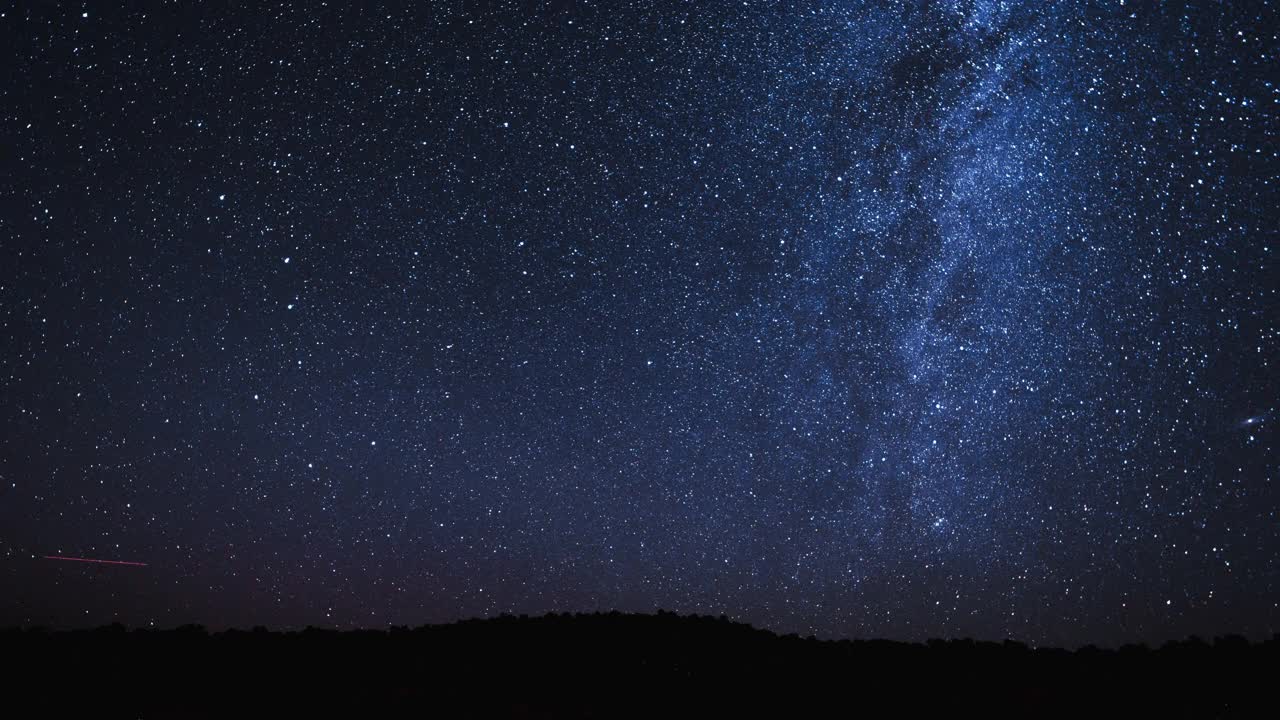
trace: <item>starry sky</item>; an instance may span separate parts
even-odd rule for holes
[[[722,614],[774,630],[832,637],[972,637],[1077,646],[1236,632],[1266,638],[1279,627],[1280,276],[1273,261],[1280,218],[1280,17],[1273,2],[645,2],[628,3],[129,4],[5,3],[0,28],[0,478],[0,624],[386,627],[510,613],[612,610]],[[142,562],[144,567],[51,562],[46,554]]]

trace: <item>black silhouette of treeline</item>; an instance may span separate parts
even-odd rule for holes
[[[1155,649],[1134,645],[1115,650],[1032,649],[1018,642],[932,641],[922,644],[885,641],[827,641],[776,634],[722,618],[653,614],[511,616],[410,629],[339,631],[311,628],[297,632],[237,631],[210,633],[198,625],[163,631],[126,629],[119,625],[82,631],[0,630],[5,707],[35,707],[41,717],[127,714],[132,717],[656,717],[896,717],[962,713],[961,717],[1274,717],[1280,637],[1256,644],[1239,637],[1174,642]]]

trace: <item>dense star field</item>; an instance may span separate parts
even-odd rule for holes
[[[702,612],[824,637],[1009,637],[1049,644],[1116,643],[1231,632],[1267,638],[1280,627],[1279,278],[1274,261],[1280,210],[1280,15],[1272,2],[973,2],[424,4],[363,6],[9,5],[0,23],[0,455],[0,624],[385,627],[509,613],[604,610]],[[46,555],[143,562],[145,566],[71,564]]]

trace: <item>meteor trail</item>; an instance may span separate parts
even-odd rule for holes
[[[73,557],[51,555],[47,555],[43,558],[53,560],[68,561],[92,563],[118,565],[139,566],[146,566],[146,563],[126,561],[110,560]]]

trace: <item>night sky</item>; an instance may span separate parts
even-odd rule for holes
[[[1072,646],[1234,633],[1267,638],[1280,627],[1280,276],[1274,262],[1280,216],[1280,13],[1272,2],[646,2],[264,5],[5,3],[0,20],[0,625],[383,627],[513,613],[613,610],[722,614],[774,630],[832,637],[978,637]],[[46,554],[129,561],[143,566],[54,562]]]

